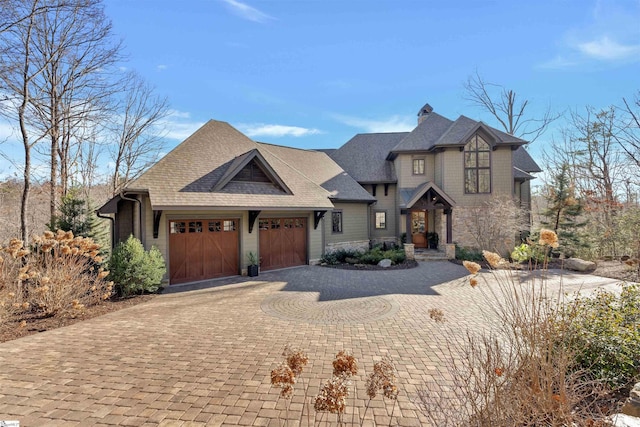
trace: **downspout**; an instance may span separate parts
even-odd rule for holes
[[[114,249],[115,245],[115,218],[101,214],[97,209],[95,213],[98,218],[104,219],[108,219],[110,222],[111,240],[110,245],[111,243],[111,249]]]
[[[126,197],[124,192],[120,192],[119,195],[123,200],[126,200],[136,202],[138,205],[139,228],[139,236],[137,236],[138,239],[141,239],[142,231],[142,205],[141,201],[136,198],[132,198]],[[134,238],[135,236],[135,227],[134,225]]]

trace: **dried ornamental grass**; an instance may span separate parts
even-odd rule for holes
[[[478,273],[481,269],[481,266],[477,263],[470,261],[463,261],[463,266],[468,270],[470,274],[474,275]]]
[[[484,250],[482,252],[483,256],[487,261],[492,268],[498,268],[506,264],[506,260],[503,259],[499,254],[492,252]]]
[[[357,360],[351,355],[347,353],[342,349],[336,356],[333,362],[333,376],[343,376],[350,377],[357,374],[358,370]]]
[[[398,394],[398,389],[396,385],[397,375],[396,371],[389,357],[385,357],[380,361],[374,364],[374,371],[368,376],[366,384],[367,394],[371,400],[376,397],[378,392],[382,391],[384,397],[395,400]]]
[[[281,389],[280,396],[286,398],[292,397],[293,393],[293,386],[296,382],[296,378],[294,373],[292,369],[288,366],[286,362],[282,362],[280,365],[271,371],[271,384],[276,387],[280,387]]]
[[[445,321],[445,317],[444,313],[441,309],[433,308],[428,310],[428,311],[430,318],[437,322],[443,322]]]
[[[54,233],[48,231],[33,239],[31,252],[24,247],[24,242],[18,239],[12,239],[7,246],[0,246],[0,252],[8,254],[0,265],[0,301],[7,307],[11,307],[12,315],[17,315],[21,312],[31,311],[44,316],[61,315],[74,317],[83,312],[85,307],[97,304],[113,295],[113,283],[104,280],[109,273],[100,266],[102,260],[99,254],[100,246],[90,238],[74,237],[73,233],[60,231]]]
[[[546,229],[541,229],[540,234],[539,244],[543,245],[547,245],[553,248],[557,248],[559,246],[557,234],[554,231]]]
[[[308,359],[307,355],[303,351],[299,349],[295,349],[287,345],[284,350],[282,355],[284,356],[287,364],[292,371],[295,377],[300,376],[304,368],[308,364]]]
[[[346,399],[348,395],[348,388],[349,382],[346,376],[343,375],[339,376],[335,376],[325,382],[321,388],[319,393],[314,399],[314,407],[317,412],[327,412],[339,414],[343,414],[345,412],[346,404]]]

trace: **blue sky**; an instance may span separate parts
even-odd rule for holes
[[[123,39],[128,59],[121,67],[136,70],[156,87],[157,92],[168,97],[173,112],[167,121],[167,144],[170,149],[209,119],[227,121],[256,140],[304,148],[339,147],[357,133],[408,130],[415,126],[417,110],[427,101],[439,113],[452,119],[461,114],[495,125],[493,120],[463,99],[463,84],[476,70],[488,81],[506,86],[532,102],[531,113],[536,114],[550,105],[554,110],[581,109],[588,104],[601,109],[633,95],[640,87],[640,0],[439,1],[369,0],[202,0],[185,1],[145,0],[105,0],[106,12],[113,22],[114,32]],[[534,154],[549,142],[553,135],[553,129],[534,144]]]

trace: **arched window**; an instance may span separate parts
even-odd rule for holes
[[[467,143],[464,148],[464,171],[465,193],[469,194],[484,193],[491,193],[491,174],[490,157],[491,149],[488,143],[479,135],[475,134]]]

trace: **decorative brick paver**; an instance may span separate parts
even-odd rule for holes
[[[333,357],[343,348],[357,357],[361,369],[353,381],[356,391],[348,398],[349,413],[344,417],[348,424],[365,416],[365,425],[427,425],[427,420],[414,403],[417,391],[424,387],[447,386],[445,338],[452,331],[476,326],[487,318],[479,292],[468,285],[464,268],[448,262],[430,262],[409,270],[381,271],[350,271],[311,266],[260,274],[256,279],[234,278],[170,289],[188,291],[162,295],[149,302],[60,329],[0,344],[0,420],[20,419],[21,426],[88,425],[222,426],[227,425],[277,426],[313,424],[315,413],[305,401],[304,387],[308,387],[307,399],[316,394],[322,382],[331,377]],[[282,359],[281,353],[287,343],[307,351],[310,361],[298,384],[289,409],[270,384],[270,372]],[[383,355],[391,356],[398,371],[400,394],[391,419],[393,403],[376,398],[363,415],[367,400],[364,386],[367,373]],[[586,275],[564,275],[563,283],[566,290],[613,286],[614,281]],[[429,319],[428,309],[439,308],[445,312],[447,328]],[[490,286],[493,273],[482,273]],[[558,283],[558,277],[550,273],[550,283]],[[330,416],[328,424],[334,424],[335,416]]]

